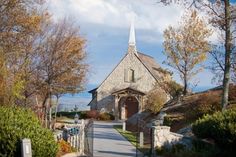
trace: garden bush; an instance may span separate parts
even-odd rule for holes
[[[29,138],[31,140],[32,150],[32,155],[35,157],[40,157],[44,156],[51,157],[55,157],[57,153],[58,149],[58,145],[55,140],[51,131],[42,127],[39,121],[35,115],[31,110],[23,108],[17,107],[11,106],[13,107],[0,106],[0,156],[19,156],[21,153],[21,140],[25,138]]]
[[[82,119],[87,119],[87,111],[81,111],[79,114],[79,118]]]
[[[69,118],[74,119],[75,115],[77,114],[81,115],[81,112],[73,111],[74,112],[69,112],[61,111],[63,112],[59,112],[57,113],[57,117],[65,117]],[[53,116],[54,116],[54,115],[53,114]]]
[[[172,98],[176,98],[180,96],[182,94],[183,90],[183,86],[182,86],[174,81],[168,81],[167,83],[166,81],[167,89],[164,91],[167,91],[170,95]]]
[[[232,150],[233,148],[236,144],[236,110],[234,109],[230,109],[222,112],[217,112],[212,115],[206,115],[202,118],[198,120],[193,124],[192,128],[193,132],[197,137],[202,138],[206,138],[213,139],[215,142],[219,147]]]
[[[99,115],[98,111],[94,110],[89,110],[91,111],[87,111],[86,116],[88,118],[90,118],[97,119]]]
[[[225,157],[229,154],[219,152],[219,149],[213,145],[200,140],[194,139],[193,139],[192,143],[192,147],[189,147],[189,148],[182,144],[177,144],[171,146],[173,147],[165,147],[165,146],[160,148],[160,147],[156,149],[157,154],[162,156],[165,157],[219,157],[223,156]]]
[[[208,93],[202,94],[196,102],[195,102],[197,106],[197,113],[201,116],[203,116],[205,114],[212,114],[217,111],[220,111],[221,110],[220,99],[219,94],[215,93],[211,92],[213,93]]]
[[[103,121],[114,120],[115,119],[113,115],[109,113],[105,113],[107,112],[103,113],[100,113],[98,117],[99,120],[105,120]]]
[[[190,108],[187,108],[185,112],[184,113],[187,121],[188,120],[189,122],[193,122],[207,114],[212,114],[217,111],[219,111],[221,110],[220,99],[221,101],[220,94],[215,92],[210,92],[208,93],[204,93],[195,98],[192,99],[190,103]]]
[[[151,111],[153,113],[158,113],[163,107],[167,100],[167,96],[164,92],[159,90],[155,90],[155,91],[150,92],[147,94],[147,98],[146,102],[145,109]]]
[[[57,156],[61,156],[65,154],[73,152],[73,148],[71,147],[69,143],[63,140],[61,140],[58,142],[59,146],[59,150]]]
[[[166,116],[164,118],[163,125],[166,126],[171,126],[173,122],[173,121],[170,117]]]

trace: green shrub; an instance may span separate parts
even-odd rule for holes
[[[85,111],[83,111],[79,113],[80,119],[87,119],[87,112]]]
[[[178,143],[171,146],[167,146],[159,147],[156,148],[156,154],[164,156],[176,156],[180,153],[186,150],[186,146],[182,144]]]
[[[167,90],[169,94],[170,94],[172,98],[176,98],[180,96],[182,94],[183,90],[183,86],[182,86],[174,81],[169,81],[165,84],[167,84]]]
[[[24,138],[29,138],[31,141],[32,148],[32,152],[34,157],[40,157],[44,156],[51,157],[55,157],[57,153],[58,147],[58,146],[55,140],[51,131],[42,127],[39,121],[33,112],[28,109],[21,108],[17,107],[7,107],[1,106],[0,109],[0,156],[18,156],[21,152],[21,140]]]
[[[62,112],[58,112],[57,115],[59,117],[65,117],[69,118],[74,119],[75,115],[78,114],[80,115],[82,113],[75,111],[71,112],[67,112],[63,111]]]
[[[99,120],[104,120],[105,121],[110,120],[114,120],[114,116],[112,114],[108,113],[104,112],[106,113],[100,113],[98,117]]]
[[[209,138],[214,140],[216,144],[222,148],[230,149],[234,147],[236,144],[236,111],[235,109],[232,109],[221,112],[217,112],[212,115],[206,115],[201,119],[197,120],[193,125],[192,129],[194,134],[198,137],[201,138]]]
[[[165,147],[157,148],[156,150],[157,154],[166,157],[214,157],[223,156],[225,157],[225,154],[220,154],[219,150],[213,145],[207,143],[199,140],[193,140],[192,143],[192,148],[187,148],[185,145],[179,144],[172,145],[172,147]]]
[[[163,125],[166,126],[171,126],[173,122],[173,120],[169,117],[165,116],[164,118]]]

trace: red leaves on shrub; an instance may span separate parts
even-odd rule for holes
[[[90,110],[92,111],[87,111],[86,119],[87,118],[97,119],[99,115],[98,111],[94,110]]]
[[[61,140],[58,142],[59,146],[59,151],[57,155],[57,156],[61,156],[65,154],[70,153],[72,152],[72,148],[69,143],[63,140]]]

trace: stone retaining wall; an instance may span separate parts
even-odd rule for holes
[[[171,132],[170,131],[170,127],[166,126],[154,126],[153,129],[153,146],[154,148],[159,147],[166,146],[170,146],[178,143],[182,143],[183,135]]]

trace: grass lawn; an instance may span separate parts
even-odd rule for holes
[[[123,131],[123,130],[121,125],[114,125],[114,129],[115,129],[123,136],[131,143],[136,147],[137,145],[137,140],[136,133],[135,133],[128,131]]]
[[[114,125],[113,127],[124,137],[132,144],[136,147],[137,147],[139,151],[143,153],[145,155],[149,155],[150,151],[151,153],[150,146],[151,145],[144,145],[144,146],[142,149],[139,145],[139,142],[137,140],[137,136],[135,132],[127,131],[123,131],[122,126],[120,125]]]

